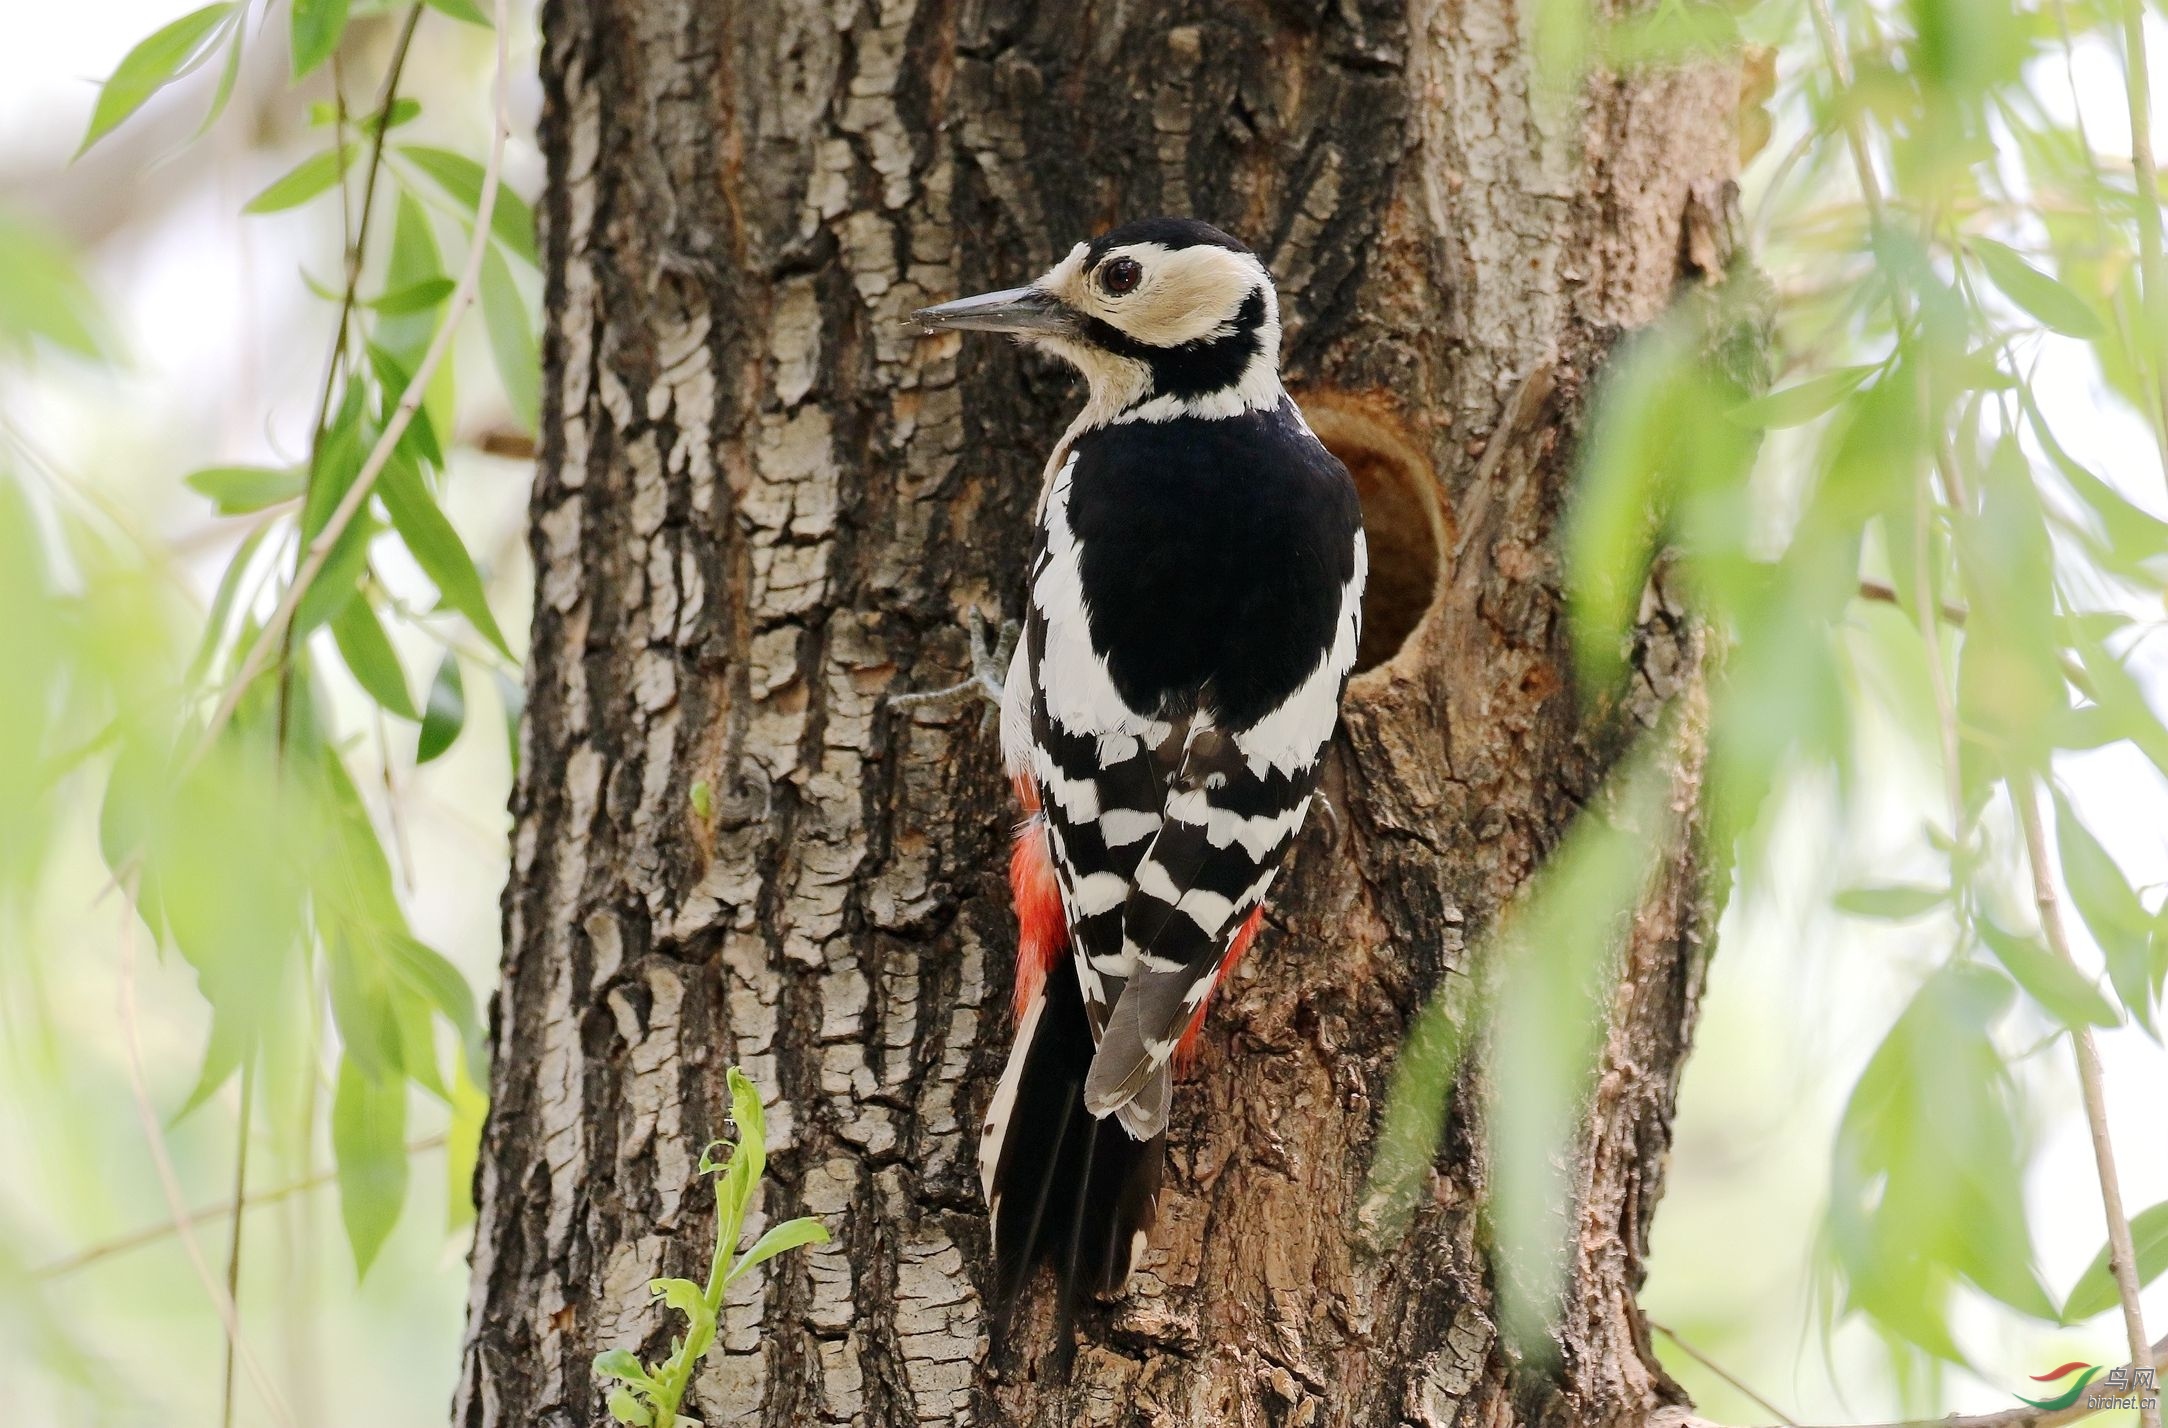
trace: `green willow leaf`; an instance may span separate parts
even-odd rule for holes
[[[1836,894],[1834,902],[1838,909],[1854,916],[1879,920],[1902,921],[1922,916],[1945,903],[1949,897],[1948,889],[1911,885],[1860,886]]]
[[[1731,420],[1745,426],[1756,428],[1783,428],[1801,425],[1833,409],[1879,369],[1871,364],[1841,368],[1821,374],[1740,404],[1727,413]]]
[[[203,626],[203,631],[183,682],[185,688],[199,685],[211,667],[211,662],[221,644],[243,580],[250,568],[260,547],[273,528],[267,521],[251,531],[231,557],[217,587]]]
[[[2119,1290],[2109,1265],[2109,1247],[2105,1244],[2071,1290],[2061,1314],[2064,1323],[2075,1323],[2111,1309],[2120,1302]],[[2139,1282],[2142,1288],[2168,1270],[2168,1201],[2138,1213],[2130,1222]]]
[[[520,767],[520,724],[526,702],[526,691],[523,683],[500,670],[491,670],[503,712],[507,749],[511,772],[516,780]]]
[[[244,206],[241,212],[251,215],[262,215],[289,210],[305,203],[332,188],[344,174],[351,157],[351,145],[344,145],[310,155],[256,194]]]
[[[210,130],[226,110],[236,86],[245,50],[247,25],[237,23],[231,27],[231,39],[226,48],[226,57],[212,101],[196,132],[198,138]]]
[[[485,28],[493,28],[490,16],[471,0],[425,0],[430,7],[454,19]]]
[[[486,1074],[480,1066],[470,1068],[463,1059],[454,1068],[449,1095],[450,1117],[446,1132],[445,1169],[447,1200],[447,1231],[456,1231],[474,1222],[476,1214],[474,1183],[482,1133],[488,1110],[488,1096],[476,1083],[476,1077]]]
[[[411,720],[418,718],[400,661],[374,609],[366,599],[356,598],[349,600],[329,625],[346,666],[364,690],[386,711],[400,718]]]
[[[470,1064],[481,1067],[481,1028],[477,1017],[473,993],[463,974],[444,956],[411,935],[393,934],[382,943],[386,964],[394,976],[439,1012],[461,1037],[462,1049]]]
[[[2168,775],[2168,729],[2154,713],[2134,675],[2098,639],[2082,629],[2074,628],[2072,642],[2089,680],[2096,708],[2117,738],[2126,739],[2164,773]]]
[[[2021,309],[2052,330],[2075,338],[2090,339],[2103,335],[2105,326],[2096,312],[2075,291],[2056,278],[2038,270],[2008,246],[1985,238],[1972,238],[1966,242],[1998,289]]]
[[[234,3],[216,3],[187,14],[158,30],[131,49],[102,86],[78,155],[85,151],[141,107],[153,94],[184,74],[209,55],[224,24],[236,13]]]
[[[388,114],[372,113],[353,122],[364,136],[372,136],[381,129],[395,128],[409,122],[421,114],[421,104],[408,96],[394,99]],[[317,101],[309,106],[309,122],[312,127],[327,127],[339,121],[339,107],[326,101]]]
[[[457,656],[448,652],[439,667],[428,694],[417,747],[416,764],[428,764],[448,750],[461,732],[466,714],[462,674]]]
[[[429,216],[411,193],[400,190],[388,262],[382,279],[386,293],[400,293],[428,284],[443,283],[448,294],[453,279],[445,272]],[[439,315],[432,307],[413,311],[383,311],[370,340],[394,358],[408,372],[418,366],[440,321]],[[447,360],[439,366],[439,380],[451,372],[456,364]],[[432,418],[439,415],[430,402]]]
[[[408,145],[399,147],[398,154],[426,174],[471,214],[478,210],[485,172],[481,164],[462,154],[430,146]],[[534,217],[529,205],[501,181],[492,212],[491,229],[497,239],[531,266],[537,265],[537,253]]]
[[[2055,793],[2056,834],[2063,873],[2073,903],[2105,955],[2109,977],[2123,1005],[2140,1024],[2150,1029],[2153,1025],[2152,939],[2154,919],[2148,914],[2117,863],[2077,815],[2059,789]]]
[[[2074,1028],[2085,1025],[2112,1027],[2122,1024],[2113,1007],[2090,980],[2068,962],[2045,949],[2034,938],[2011,933],[1984,917],[1977,925],[1983,942],[2029,997],[2064,1025]]]
[[[2023,1195],[2023,1155],[2016,1128],[2015,1087],[1991,1029],[2012,1003],[2014,988],[1997,969],[1963,961],[1940,970],[1923,985],[1869,1060],[1847,1102],[1831,1162],[1826,1228],[1831,1248],[1844,1274],[1846,1303],[1869,1314],[1883,1330],[1945,1360],[1965,1361],[1949,1329],[1950,1290],[1959,1277],[2026,1314],[2054,1318],[2055,1306],[2038,1279]]]
[[[539,417],[540,364],[536,339],[525,302],[498,247],[492,244],[485,254],[481,275],[480,296],[490,347],[507,398],[522,427],[531,433],[537,429]]]
[[[306,76],[330,57],[344,33],[348,16],[349,0],[292,0],[291,29],[292,73],[296,79]]]
[[[297,640],[334,619],[358,594],[359,582],[368,565],[369,545],[381,527],[365,514],[357,514],[342,534],[303,595],[292,621],[293,636]]]
[[[110,346],[107,323],[67,248],[46,230],[0,212],[0,343],[46,342],[92,360],[106,354]]]
[[[453,290],[456,284],[448,277],[439,276],[424,279],[411,285],[367,301],[363,304],[377,312],[389,315],[400,315],[431,310],[439,305]]]
[[[423,469],[442,470],[444,463],[444,454],[429,407],[425,389],[424,398],[398,439],[397,449]],[[404,396],[411,383],[411,371],[396,355],[375,342],[367,343],[367,354],[381,394],[383,420],[388,426],[395,406]]]
[[[315,448],[303,503],[300,535],[309,543],[323,530],[364,463],[369,436],[363,422],[364,391],[358,383],[347,392]],[[355,592],[376,527],[359,511],[334,544],[327,559],[311,583],[294,615],[293,632],[297,639],[336,616]]]
[[[407,1083],[397,1077],[375,1080],[364,1074],[350,1056],[341,1058],[332,1110],[331,1131],[342,1217],[359,1276],[365,1276],[400,1215],[407,1191],[408,1165],[405,1143]]]
[[[248,466],[224,466],[200,469],[184,477],[184,484],[212,501],[222,516],[251,513],[301,496],[304,483],[302,473],[297,469]]]
[[[484,587],[466,547],[423,483],[418,471],[407,461],[395,454],[385,467],[376,487],[399,534],[417,563],[436,586],[444,603],[466,617],[479,634],[510,659],[509,647],[488,605]]]

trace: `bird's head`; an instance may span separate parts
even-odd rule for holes
[[[1245,246],[1209,224],[1187,219],[1159,218],[1130,223],[1075,247],[1054,267],[1028,286],[971,297],[919,310],[912,319],[925,333],[961,329],[1007,333],[1059,355],[1085,375],[1102,416],[1159,419],[1185,414],[1224,415],[1277,403],[1281,393],[1277,368],[1280,327],[1275,289],[1263,263]]]

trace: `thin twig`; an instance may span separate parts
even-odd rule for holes
[[[228,1340],[236,1347],[243,1366],[262,1397],[274,1421],[290,1428],[293,1420],[277,1390],[243,1337],[236,1307],[212,1271],[196,1235],[150,1092],[141,1054],[136,995],[136,930],[140,917],[136,907],[136,888],[133,873],[124,878],[118,1007],[130,1088],[175,1231],[197,1278],[212,1302]]]
[[[474,299],[491,238],[491,222],[501,179],[502,160],[510,125],[507,92],[509,67],[506,0],[494,0],[497,47],[491,142],[475,213],[473,234],[462,270],[446,303],[445,316],[366,461],[326,523],[307,548],[293,579],[215,708],[183,769],[190,769],[209,751],[256,677],[262,673],[271,650],[278,648],[306,591],[369,496],[377,480],[421,404],[431,378],[452,345],[460,319]]]
[[[1950,817],[1951,846],[1961,850],[1968,845],[1967,801],[1964,796],[1960,738],[1955,696],[1943,655],[1935,574],[1931,556],[1933,492],[1924,471],[1916,484],[1913,557],[1917,601],[1914,614],[1925,651],[1935,705]]]
[[[398,85],[424,4],[414,3],[401,23],[375,109],[377,128],[371,139],[369,160],[364,179],[359,218],[346,254],[345,281],[330,360],[320,391],[319,403],[311,433],[311,447],[319,440],[330,412],[330,403],[358,296],[359,281],[372,221],[376,188],[389,128],[388,117],[398,95]],[[342,90],[339,94],[341,132],[338,139],[343,143],[344,105]]]
[[[1838,104],[1856,175],[1869,216],[1871,233],[1877,238],[1887,230],[1885,199],[1858,112],[1846,102],[1845,93],[1853,84],[1849,59],[1828,0],[1810,0],[1810,9],[1818,39],[1836,84]],[[1959,510],[1970,509],[1965,483],[1950,453],[1947,435],[1938,425],[1931,453],[1950,503]],[[1903,287],[1892,280],[1884,285],[1896,322],[1896,334],[1900,349],[1907,344],[1914,317]],[[1923,413],[1926,409],[1926,372],[1920,374]]]
[[[1797,1421],[1722,1367],[1672,1329],[1651,1319],[1646,1321],[1650,1329],[1665,1336],[1690,1358],[1788,1428],[1798,1428]]]
[[[2063,1428],[2106,1410],[2089,1406],[2085,1395],[2068,1407],[2050,1410],[2026,1406],[1977,1415],[1950,1415],[1942,1418],[1902,1420],[1877,1425],[1846,1425],[1845,1428]],[[1646,1420],[1646,1428],[1721,1428],[1713,1422],[1690,1414],[1680,1414],[1673,1410],[1660,1410]],[[2168,1337],[2151,1347],[2150,1355],[2155,1361],[2168,1356]],[[2137,1365],[2132,1363],[2121,1370],[2127,1377]]]
[[[1843,92],[1850,89],[1853,81],[1850,64],[1828,0],[1809,0],[1813,23],[1839,92],[1837,98],[1847,141],[1872,226],[1878,231],[1884,227],[1884,202],[1878,177],[1872,163],[1865,133],[1856,111],[1846,105]]]
[[[32,1277],[41,1280],[62,1278],[109,1258],[151,1245],[176,1234],[178,1224],[170,1219],[78,1250],[32,1270]],[[336,1177],[336,1169],[327,1169],[248,1197],[245,1203],[233,1199],[191,1210],[186,1218],[195,1225],[208,1225],[236,1215],[239,1211],[265,1208],[332,1183]],[[409,1141],[404,1149],[409,1156],[444,1147],[448,1137],[439,1133]]]
[[[390,125],[389,120],[406,59],[424,5],[416,0],[402,23],[380,89],[375,112],[376,128],[371,140],[358,221],[350,225],[347,210],[349,195],[345,184],[340,184],[342,233],[351,234],[346,244],[344,282],[337,322],[309,438],[310,457],[305,480],[312,485],[318,473],[316,455],[321,446],[334,390],[345,364],[347,345],[371,228],[377,184]],[[277,746],[283,752],[290,715],[293,631],[290,627],[282,634],[277,714]],[[338,50],[331,54],[336,122],[334,142],[343,157],[348,115]]]
[[[2108,1235],[2110,1267],[2117,1284],[2133,1368],[2154,1370],[2154,1354],[2145,1332],[2133,1240],[2121,1193],[2107,1116],[2103,1073],[2091,1027],[2080,1022],[2071,1028],[2078,1064],[2081,1092],[2093,1150]],[[2030,774],[2011,779],[2010,787],[2021,820],[2041,926],[2052,951],[2075,967],[2048,856],[2037,791]],[[2140,1393],[2140,1428],[2162,1428],[2158,1396],[2149,1399]]]
[[[2064,76],[2070,99],[2073,127],[2095,197],[2087,205],[2070,204],[2065,212],[2098,219],[2102,216],[2097,195],[2106,192],[2106,183],[2098,154],[2090,137],[2084,113],[2084,104],[2075,66],[2075,46],[2068,18],[2068,0],[2059,0],[2052,6],[2062,50]],[[2110,302],[2107,312],[2118,346],[2135,353],[2139,352],[2143,341],[2132,332],[2121,305]],[[2164,476],[2168,476],[2168,408],[2162,409],[2161,420],[2153,423],[2156,445]],[[2032,216],[2045,216],[2047,211],[2043,206]]]
[[[2168,454],[2168,353],[2159,349],[2159,335],[2168,328],[2168,262],[2164,262],[2160,198],[2151,137],[2150,86],[2142,0],[2122,0],[2127,101],[2130,119],[2133,169],[2137,199],[2141,270],[2144,282],[2143,307],[2151,319],[2141,331],[2140,347],[2153,346],[2147,356],[2156,378],[2157,434]]]
[[[253,1057],[243,1060],[240,1075],[240,1090],[233,1198],[236,1209],[231,1228],[225,1281],[227,1294],[238,1310],[240,1273],[243,1251],[245,1218],[238,1212],[245,1204],[250,1129],[253,1116],[255,1065]],[[233,1428],[234,1405],[235,1342],[230,1337],[225,1344],[221,1405],[221,1428]]]

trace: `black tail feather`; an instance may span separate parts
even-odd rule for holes
[[[999,1138],[990,1179],[995,1259],[994,1337],[1000,1343],[1039,1263],[1051,1263],[1059,1276],[1059,1338],[1066,1344],[1073,1308],[1086,1297],[1115,1294],[1126,1284],[1145,1233],[1153,1223],[1165,1154],[1163,1134],[1139,1143],[1117,1124],[1092,1117],[1083,1107],[1083,1087],[1094,1048],[1077,979],[1070,967],[1056,966],[1047,979],[1044,1002],[1012,1056],[1024,1058],[1008,1103],[996,1107],[985,1134]]]

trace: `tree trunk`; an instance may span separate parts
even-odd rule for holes
[[[740,1282],[692,1410],[709,1423],[1479,1425],[1639,1422],[1681,1398],[1656,1365],[1634,1304],[1711,917],[1690,851],[1668,859],[1630,937],[1575,1171],[1572,1272],[1552,1367],[1523,1371],[1497,1334],[1480,1222],[1485,1135],[1464,1094],[1406,1239],[1370,1244],[1360,1203],[1391,1067],[1413,1015],[1434,990],[1468,1001],[1481,930],[1526,881],[1631,737],[1699,687],[1697,638],[1661,597],[1649,601],[1635,702],[1591,717],[1570,689],[1555,537],[1574,436],[1602,353],[1722,257],[1739,78],[1719,62],[1549,92],[1535,76],[1518,0],[1301,0],[1055,5],[995,0],[550,0],[545,9],[546,436],[532,504],[536,613],[466,1356],[454,1417],[466,1428],[602,1422],[587,1364],[599,1347],[666,1351],[670,1323],[645,1281],[704,1270],[713,1208],[695,1164],[726,1127],[723,1069],[742,1063],[772,1099],[767,1215],[820,1214],[836,1239]],[[1040,465],[1081,395],[1060,368],[1006,346],[909,337],[900,320],[917,305],[1028,279],[1092,231],[1156,211],[1206,217],[1254,245],[1281,281],[1289,386],[1362,484],[1374,563],[1363,660],[1325,779],[1332,810],[1311,820],[1260,943],[1215,1008],[1198,1070],[1179,1088],[1161,1227],[1130,1298],[1083,1314],[1073,1371],[1056,1372],[1045,1305],[1024,1317],[1022,1353],[989,1352],[987,1234],[972,1154],[1009,1030],[1008,793],[981,706],[892,708],[888,695],[949,685],[967,673],[966,613],[1015,618]],[[1678,807],[1693,806],[1700,760],[1691,716],[1672,752]]]

